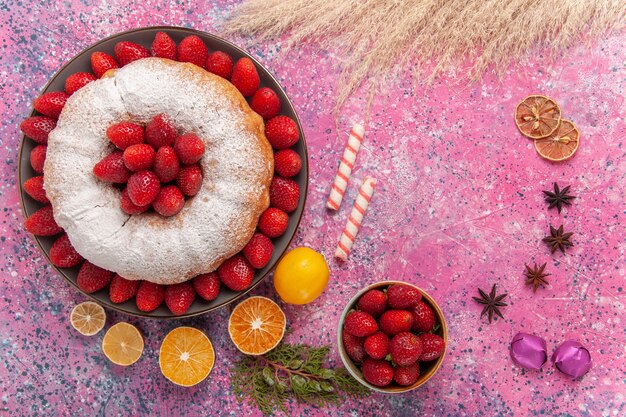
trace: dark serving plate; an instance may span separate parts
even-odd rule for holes
[[[246,291],[234,292],[223,286],[218,299],[208,302],[198,297],[185,315],[174,316],[164,304],[154,311],[146,313],[137,309],[134,298],[124,303],[114,304],[109,299],[108,288],[92,294],[87,294],[78,288],[76,280],[79,267],[64,269],[53,266],[61,276],[86,296],[106,307],[131,315],[153,318],[178,318],[199,315],[222,307],[240,298],[253,289],[269,275],[288,248],[295,235],[302,216],[307,194],[308,174],[308,161],[306,145],[301,124],[293,105],[278,82],[263,65],[245,51],[233,44],[214,35],[191,29],[176,27],[163,26],[138,29],[120,33],[102,40],[87,48],[73,58],[56,73],[42,90],[41,94],[50,91],[63,91],[65,80],[71,74],[82,71],[91,72],[90,57],[93,52],[102,51],[114,56],[113,49],[115,44],[120,41],[131,41],[149,48],[157,32],[164,31],[178,44],[185,36],[197,35],[204,41],[210,51],[221,50],[231,55],[234,61],[242,57],[248,57],[254,62],[261,79],[261,86],[270,87],[278,94],[282,103],[281,114],[288,116],[295,120],[300,130],[300,139],[293,149],[302,157],[303,165],[301,172],[294,178],[301,190],[301,195],[297,210],[290,214],[289,226],[285,234],[274,240],[274,253],[268,265],[261,270],[257,270],[251,286]],[[37,175],[32,169],[29,162],[30,152],[37,143],[22,136],[19,152],[18,177],[23,212],[27,217],[43,206],[25,193],[22,186],[27,179]],[[53,242],[59,236],[34,238],[49,263],[49,251]],[[33,110],[29,116],[33,116],[39,114]]]

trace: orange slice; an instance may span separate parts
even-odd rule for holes
[[[515,116],[515,121],[518,128],[523,135],[533,139],[545,138],[555,132],[559,125],[561,120],[561,110],[558,105],[553,99],[540,95],[530,95],[517,105]]]
[[[71,324],[80,334],[87,336],[93,336],[103,329],[106,320],[106,316],[104,308],[95,302],[88,301],[76,305],[71,312],[70,317]]]
[[[562,161],[567,159],[574,155],[579,146],[579,131],[571,121],[566,120],[562,120],[558,129],[552,134],[549,137],[535,140],[535,147],[540,156],[551,161]]]
[[[134,326],[125,322],[121,322],[112,326],[106,333],[103,339],[102,345],[102,349],[106,357],[112,362],[121,366],[128,366],[134,363],[141,357],[144,347],[144,343],[143,338],[139,330]]]
[[[215,357],[213,346],[208,337],[201,331],[197,329],[183,326],[174,329],[167,334],[160,347],[159,360],[159,366],[164,376],[175,384],[187,387],[195,385],[204,380],[210,373],[214,365]]]
[[[286,325],[286,318],[284,313],[278,305],[273,301],[265,297],[255,296],[247,299],[236,306],[233,311],[229,319],[228,329],[231,339],[235,345],[242,353],[252,355],[261,355],[271,350],[279,344],[283,337]]]

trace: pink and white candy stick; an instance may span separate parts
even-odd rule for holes
[[[345,149],[335,178],[331,190],[326,206],[332,210],[338,210],[343,198],[347,185],[352,170],[362,141],[364,136],[364,129],[362,125],[358,123],[353,126],[348,139],[348,142]]]
[[[352,210],[345,227],[341,236],[335,253],[335,257],[345,261],[347,258],[358,232],[369,203],[374,191],[377,180],[372,177],[366,176],[360,188]]]

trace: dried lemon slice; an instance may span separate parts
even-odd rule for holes
[[[573,122],[563,119],[555,132],[549,136],[545,138],[535,140],[535,147],[540,156],[551,161],[562,161],[570,158],[577,150],[579,146],[579,132]]]
[[[121,366],[128,366],[134,363],[141,357],[144,347],[144,343],[143,338],[139,330],[134,326],[125,322],[119,322],[111,327],[106,333],[103,339],[102,345],[102,349],[106,357],[112,362]]]
[[[242,353],[252,355],[260,355],[265,353],[276,347],[283,337],[286,325],[286,318],[284,313],[278,305],[273,301],[265,297],[255,296],[247,299],[236,306],[229,319],[228,329],[231,339],[235,345]]]
[[[98,333],[105,326],[106,316],[104,308],[95,302],[88,301],[76,305],[71,312],[70,317],[71,324],[80,334],[87,336],[92,336]]]
[[[161,345],[159,355],[159,366],[164,376],[175,384],[187,387],[195,385],[202,381],[208,376],[212,369],[215,361],[215,355],[212,343],[206,335],[200,330],[190,327],[183,326],[176,328],[167,334]]]
[[[515,122],[518,128],[523,135],[533,139],[538,139],[546,137],[556,131],[561,121],[561,110],[557,103],[552,99],[541,95],[530,95],[517,105],[515,115]]]

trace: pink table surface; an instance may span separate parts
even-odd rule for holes
[[[325,200],[351,123],[362,117],[365,100],[356,94],[342,111],[338,133],[331,115],[335,99],[338,56],[306,46],[286,58],[277,54],[282,44],[267,42],[252,47],[252,39],[230,38],[255,54],[280,80],[300,113],[309,148],[311,173],[307,208],[294,246],[306,245],[322,252],[328,258],[333,276],[324,295],[307,306],[284,306],[291,332],[286,341],[331,345],[331,361],[340,363],[335,341],[338,320],[346,300],[366,284],[388,278],[401,279],[421,286],[438,300],[448,320],[450,335],[448,354],[438,374],[423,388],[403,395],[389,396],[379,394],[321,409],[289,404],[291,415],[434,416],[610,416],[626,414],[625,304],[626,194],[626,66],[625,36],[617,35],[571,48],[553,64],[545,64],[539,54],[498,80],[493,74],[468,87],[452,73],[428,87],[398,79],[376,101],[344,205],[333,215],[324,209]],[[219,34],[219,25],[236,1],[213,1],[191,6],[190,2],[95,1],[50,2],[40,5],[10,0],[0,6],[1,67],[0,190],[2,205],[0,232],[0,415],[77,415],[128,416],[260,415],[255,408],[237,403],[230,386],[229,368],[240,357],[226,331],[227,309],[193,319],[174,321],[139,320],[109,311],[108,325],[125,319],[137,325],[146,337],[146,350],[139,362],[127,370],[110,364],[100,351],[101,334],[91,338],[79,336],[68,324],[69,311],[84,298],[52,271],[23,227],[16,176],[19,135],[17,124],[28,114],[32,100],[55,71],[80,50],[103,37],[131,28],[163,24],[187,26]],[[581,146],[575,158],[559,165],[538,158],[531,142],[518,133],[511,118],[515,105],[527,94],[540,92],[555,98],[581,131]],[[200,327],[210,335],[217,352],[216,366],[208,379],[194,388],[175,387],[162,376],[156,363],[160,342],[169,330],[183,324]],[[581,381],[570,381],[547,364],[540,372],[525,371],[511,363],[508,354],[509,340],[520,330],[545,337],[550,351],[567,338],[578,339],[590,349],[595,365]],[[359,183],[366,174],[376,175],[380,182],[349,261],[341,266],[331,258]],[[479,317],[480,307],[470,299],[479,287],[488,290],[494,282],[509,295],[505,318],[490,325]],[[578,199],[560,215],[544,203],[541,190],[550,189],[553,181],[570,185]],[[566,254],[551,254],[541,241],[551,224],[573,231],[575,246]],[[548,263],[550,286],[534,293],[524,285],[524,263]],[[270,278],[254,292],[276,298]]]

